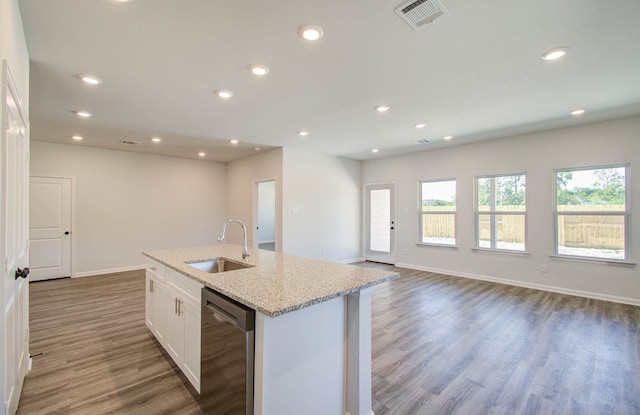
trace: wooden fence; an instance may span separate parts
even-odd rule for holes
[[[558,246],[606,249],[624,249],[624,220],[622,216],[598,216],[596,211],[624,211],[624,206],[584,206],[579,208],[585,212],[593,211],[595,215],[558,215]],[[498,240],[511,243],[524,243],[525,229],[524,215],[496,215],[496,232]],[[455,238],[455,219],[453,214],[437,214],[435,215],[426,215],[423,221],[423,235],[441,238]],[[481,215],[479,224],[480,240],[490,240],[490,215]],[[429,207],[429,212],[448,211],[448,207]],[[521,207],[500,207],[506,211],[514,211],[521,210]]]

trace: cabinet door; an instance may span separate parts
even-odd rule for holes
[[[166,286],[164,310],[165,312],[165,331],[164,335],[165,344],[165,348],[170,355],[179,366],[182,366],[182,362],[184,354],[184,332],[185,334],[184,312],[178,313],[179,301],[185,302],[180,295],[170,287]]]
[[[151,273],[147,270],[146,289],[146,324],[162,345],[164,341],[165,319],[164,305],[165,299],[165,285],[161,282]]]
[[[185,344],[184,353],[184,373],[198,392],[200,392],[200,367],[201,363],[200,359],[201,353],[201,312],[200,307],[189,301],[184,301],[182,309],[184,313],[185,333],[184,340]]]

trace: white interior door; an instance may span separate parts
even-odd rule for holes
[[[366,209],[365,216],[365,260],[391,264],[395,264],[395,184],[379,184],[377,185],[365,185],[365,192]]]
[[[28,345],[29,341],[28,322],[28,280],[25,273],[16,271],[26,269],[29,260],[28,239],[28,173],[29,169],[28,152],[29,146],[28,121],[17,90],[10,74],[7,63],[2,61],[2,99],[0,103],[0,165],[2,173],[0,183],[0,256],[2,260],[0,288],[0,298],[2,306],[0,325],[0,391],[0,404],[6,414],[14,414],[17,408],[24,378],[28,369]]]
[[[33,175],[30,180],[30,257],[31,281],[36,281],[70,276],[71,260],[71,178],[38,177]]]

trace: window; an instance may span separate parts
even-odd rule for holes
[[[627,165],[610,166],[555,170],[555,177],[555,251],[556,255],[604,259],[627,260],[629,227],[629,213],[627,199]]]
[[[526,174],[512,174],[511,175],[489,176],[476,177],[476,248],[515,251],[525,251],[526,233]]]
[[[455,221],[456,205],[456,180],[440,180],[438,181],[423,181],[419,182],[420,217],[419,222],[420,235],[419,238],[419,243],[456,246],[456,225]]]

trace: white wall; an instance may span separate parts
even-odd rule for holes
[[[285,147],[283,165],[283,209],[284,253],[332,261],[351,261],[361,258],[361,162],[347,159]]]
[[[266,243],[275,242],[276,210],[276,191],[275,180],[258,183],[258,243]]]
[[[226,209],[228,218],[239,218],[247,227],[248,245],[257,248],[258,235],[256,228],[258,223],[257,210],[257,183],[271,180],[275,180],[276,220],[275,232],[276,242],[276,250],[282,253],[282,213],[281,209],[282,193],[282,166],[283,154],[282,149],[275,149],[270,151],[258,154],[231,162],[227,164],[227,178]],[[239,225],[231,224],[228,229],[226,242],[240,244],[242,240],[242,234]],[[216,230],[220,233],[224,220],[216,224]]]
[[[29,56],[19,8],[18,0],[0,0],[0,60],[7,60],[13,77],[22,100],[24,108],[28,114],[29,108]]]
[[[219,225],[224,222],[226,185],[225,165],[220,163],[93,148],[75,145],[67,145],[33,141],[31,145],[31,175],[73,177],[75,197],[73,209],[72,272],[75,276],[90,275],[117,270],[142,267],[144,260],[140,255],[140,250],[211,244],[215,243]]]
[[[640,304],[640,273],[637,267],[626,267],[552,259],[548,256],[553,252],[552,190],[554,185],[553,169],[619,163],[630,163],[630,185],[631,227],[630,256],[632,261],[640,262],[640,116],[623,119],[567,128],[439,150],[364,162],[363,167],[363,183],[392,182],[397,183],[397,265],[479,278],[505,280],[513,284],[538,287],[631,303]],[[527,257],[470,251],[474,245],[473,180],[476,175],[527,172],[527,250],[532,254]],[[457,178],[457,249],[417,246],[418,225],[417,181],[443,178]],[[541,273],[541,264],[548,264],[548,273]]]

